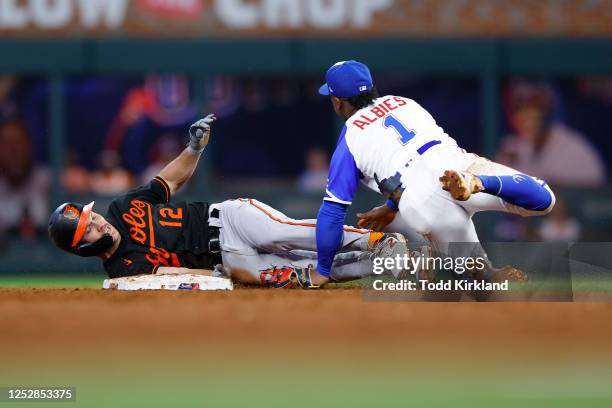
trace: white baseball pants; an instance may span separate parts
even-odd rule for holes
[[[236,268],[247,269],[257,280],[261,271],[276,266],[293,266],[304,267],[317,262],[316,219],[298,220],[290,218],[273,208],[254,199],[236,199],[210,205],[209,224],[220,228],[220,242],[222,253],[223,266],[227,269]],[[368,250],[368,243],[371,231],[345,226],[342,247],[334,260],[331,276],[335,281],[343,281],[361,278],[371,274],[373,267]],[[219,218],[210,218],[213,209],[219,209]]]
[[[513,175],[521,172],[471,153],[457,147],[443,144],[433,147],[422,156],[410,163],[402,172],[402,184],[406,187],[399,204],[400,214],[404,222],[428,239],[436,250],[455,256],[472,256],[482,251],[480,245],[472,246],[473,254],[466,254],[464,244],[461,254],[453,254],[449,249],[449,243],[478,243],[479,241],[472,218],[475,213],[482,211],[500,211],[524,216],[543,215],[549,211],[532,211],[507,203],[499,197],[484,193],[473,194],[467,201],[458,201],[453,199],[448,192],[442,190],[439,178],[448,169],[469,172],[478,175]],[[548,186],[546,186],[553,198],[550,208],[554,207],[554,195]]]

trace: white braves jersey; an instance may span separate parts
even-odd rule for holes
[[[339,139],[331,161],[325,200],[350,205],[361,181],[375,191],[379,192],[375,178],[382,180],[402,172],[410,160],[422,154],[430,148],[438,144],[457,145],[454,139],[448,136],[428,112],[412,99],[388,95],[376,99],[372,105],[358,111],[348,119]]]

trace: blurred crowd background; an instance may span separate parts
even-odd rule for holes
[[[612,240],[612,189],[609,182],[612,166],[612,39],[612,1],[547,2],[544,12],[523,1],[465,1],[463,12],[452,14],[453,1],[436,1],[435,12],[446,13],[446,20],[404,32],[394,25],[398,14],[409,20],[418,2],[394,0],[282,1],[159,1],[97,0],[101,8],[125,7],[122,25],[101,16],[99,26],[82,28],[77,11],[66,19],[66,25],[48,28],[35,19],[58,10],[36,10],[29,2],[4,2],[0,14],[0,261],[0,271],[27,270],[51,264],[69,271],[79,267],[49,247],[46,231],[49,213],[64,200],[96,200],[99,212],[116,196],[150,179],[186,145],[188,124],[212,111],[219,117],[197,174],[181,193],[184,199],[210,201],[249,196],[263,200],[296,218],[315,218],[325,188],[328,166],[342,123],[335,116],[329,102],[316,93],[328,66],[351,55],[372,66],[379,92],[409,97],[423,105],[462,147],[548,181],[558,194],[558,204],[549,217],[533,220],[489,214],[477,215],[482,240]],[[436,50],[468,49],[474,44],[497,50],[512,48],[512,40],[529,48],[532,40],[538,43],[533,59],[521,60],[517,67],[463,68],[461,59],[447,66],[429,66],[429,61],[445,61],[443,55],[430,56]],[[317,27],[313,4],[340,12],[350,2],[368,12],[361,20],[349,14],[335,26]],[[325,55],[302,70],[283,69],[295,49],[325,47]],[[76,70],[63,67],[56,50],[74,45],[81,40],[86,61]],[[252,26],[242,27],[228,16],[230,11],[246,15],[258,10],[263,17]],[[361,193],[351,215],[383,201],[374,194]],[[570,66],[567,70],[546,63],[547,53]],[[147,48],[145,60],[120,54]],[[237,51],[252,47],[256,50],[245,56],[230,49],[238,44]],[[119,50],[115,54],[96,51],[96,45]],[[478,56],[467,55],[465,64],[479,65]],[[463,20],[466,14],[479,22],[466,28]],[[294,10],[311,10],[303,23]],[[508,19],[507,24],[491,25],[496,17]],[[265,20],[276,9],[278,21]],[[580,20],[566,18],[580,12]],[[76,7],[84,2],[62,2]],[[160,25],[167,19],[169,33]],[[124,56],[129,69],[121,70]],[[23,266],[25,255],[33,261]],[[209,50],[225,50],[217,55]],[[178,43],[184,50],[173,50]]]

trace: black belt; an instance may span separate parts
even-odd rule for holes
[[[222,264],[221,248],[220,243],[220,228],[214,226],[208,225],[208,249],[211,257],[211,261],[213,265]],[[210,214],[210,218],[215,218],[219,219],[220,213],[219,209],[213,209]]]

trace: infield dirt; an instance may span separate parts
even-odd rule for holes
[[[122,292],[87,289],[0,289],[0,326],[3,332],[0,342],[3,357],[12,358],[27,349],[29,355],[44,354],[49,350],[76,352],[80,351],[121,349],[142,350],[153,347],[172,348],[179,344],[183,347],[201,350],[241,347],[241,353],[258,355],[271,343],[277,349],[316,345],[316,349],[338,353],[355,350],[430,349],[460,351],[467,354],[492,352],[511,355],[536,353],[539,358],[552,357],[564,350],[579,350],[583,355],[611,353],[612,324],[612,302],[558,303],[446,303],[378,302],[364,301],[358,288],[335,288],[314,291],[251,289],[240,289],[230,292]]]
[[[389,407],[401,406],[506,407],[609,407],[612,400],[612,356],[610,319],[612,303],[448,303],[374,302],[364,300],[359,288],[344,288],[310,291],[251,289],[242,288],[231,292],[120,292],[85,289],[0,289],[0,386],[35,385],[73,385],[77,390],[78,407],[148,406],[153,407],[185,406],[310,408],[314,406]]]

